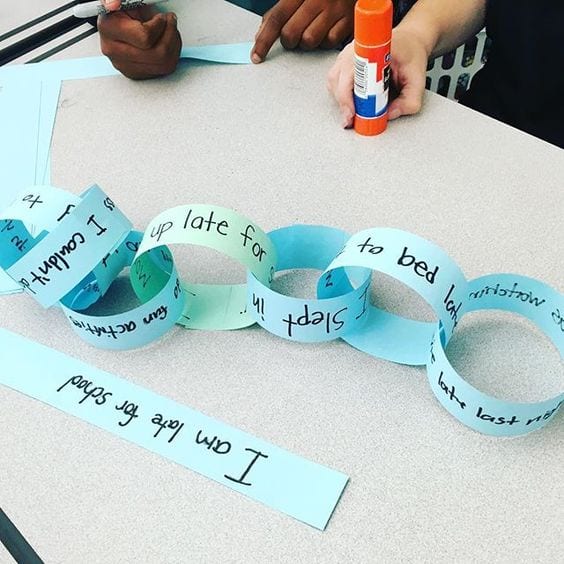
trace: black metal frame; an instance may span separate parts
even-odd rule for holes
[[[5,33],[0,36],[0,45],[17,35],[31,29],[37,25],[46,21],[53,20],[52,24],[24,38],[14,42],[0,49],[0,66],[19,58],[45,45],[64,34],[86,24],[87,28],[84,32],[54,48],[25,62],[38,62],[96,32],[96,18],[86,20],[70,16],[59,19],[56,17],[85,0],[74,0]]]

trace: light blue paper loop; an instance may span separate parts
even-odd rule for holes
[[[48,185],[35,185],[25,188],[20,192],[9,206],[0,212],[0,219],[9,219],[22,221],[29,232],[34,237],[42,231],[52,231],[65,216],[69,214],[81,201],[81,197],[56,187]]]
[[[80,197],[51,186],[33,186],[22,191],[10,206],[0,213],[0,268],[7,269],[20,259],[34,247],[67,216],[71,214],[81,201]],[[87,276],[62,298],[67,307],[78,310],[86,309],[104,295],[121,270],[132,262],[131,249],[137,249],[141,235],[132,231],[124,242],[109,251]],[[19,291],[24,290],[18,285]]]
[[[352,273],[357,280],[356,287],[352,285],[343,269],[337,269],[330,282],[335,297],[322,299],[301,299],[282,295],[258,281],[252,273],[247,274],[248,301],[247,308],[257,323],[270,332],[286,339],[304,342],[320,342],[335,339],[362,326],[366,317],[367,309],[367,295],[371,274],[369,269],[358,269]],[[294,225],[276,230],[268,234],[275,246],[278,259],[278,272],[285,270],[311,268],[323,271],[350,235],[340,230],[323,226]]]
[[[152,299],[129,311],[113,315],[103,316],[86,315],[73,310],[61,304],[62,309],[77,334],[84,340],[93,346],[104,349],[121,350],[137,348],[150,343],[161,337],[173,327],[182,313],[184,306],[184,296],[176,270],[174,267],[164,287]]]
[[[441,337],[437,330],[432,342],[427,366],[429,383],[439,402],[453,415],[464,424],[482,433],[498,436],[515,436],[525,434],[540,428],[550,421],[564,402],[564,393],[543,401],[531,403],[508,402],[487,395],[470,385],[453,368],[444,351],[449,339]],[[469,282],[466,310],[496,309],[517,313],[526,317],[536,324],[551,340],[562,356],[564,352],[564,326],[561,315],[564,310],[564,297],[552,288],[534,279],[512,274],[492,274]]]
[[[142,237],[142,233],[135,231],[131,231],[123,242],[111,250],[85,279],[61,300],[64,305],[72,310],[79,311],[86,309],[98,301],[107,291],[123,269],[132,264],[134,255],[140,243]]]
[[[81,201],[67,216],[62,218],[58,226],[45,238],[6,271],[16,281],[44,307],[50,307],[65,296],[69,292],[118,244],[124,239],[131,229],[131,224],[99,187],[93,186],[84,193]]]
[[[350,266],[359,266],[379,271],[392,276],[414,290],[429,303],[442,323],[449,338],[463,312],[463,299],[466,294],[467,282],[461,270],[438,246],[413,234],[401,230],[388,228],[374,228],[357,233],[350,238],[342,250],[329,266],[320,279],[318,289],[320,295],[332,295],[331,288],[326,287],[328,280],[335,268]],[[369,318],[362,330],[345,336],[344,340],[353,346],[370,354],[400,363],[411,364],[425,364],[435,324],[406,319],[371,307]]]

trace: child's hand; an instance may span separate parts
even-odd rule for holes
[[[390,104],[388,110],[388,117],[391,121],[402,115],[414,114],[420,111],[424,94],[427,62],[427,51],[421,41],[413,34],[401,30],[398,26],[392,34],[391,53],[391,60],[392,82],[399,95]],[[354,44],[350,43],[339,55],[328,75],[328,88],[335,98],[339,105],[342,117],[342,124],[344,128],[352,127],[355,113],[353,97],[354,73]]]
[[[275,41],[280,38],[282,45],[287,49],[293,49],[298,47],[305,50],[311,50],[318,47],[330,49],[338,47],[348,38],[352,36],[353,29],[355,0],[279,0],[275,6],[264,15],[262,23],[255,37],[255,44],[252,51],[252,62],[259,63],[264,59]]]
[[[179,59],[182,42],[177,28],[176,15],[172,13],[159,13],[150,7],[118,12],[98,17],[98,25],[102,53],[110,59],[114,67],[127,77],[134,79],[140,79],[156,77],[172,73],[176,68]],[[105,2],[106,7],[114,8],[119,7],[120,1]]]

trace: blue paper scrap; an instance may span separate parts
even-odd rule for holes
[[[81,419],[186,467],[267,505],[321,530],[325,529],[348,481],[346,475],[301,457],[137,385],[0,328],[0,357],[2,361],[0,383]]]

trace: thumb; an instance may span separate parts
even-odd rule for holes
[[[417,82],[412,82],[404,85],[397,98],[394,99],[390,105],[388,112],[388,119],[391,120],[395,119],[403,115],[409,115],[418,113],[421,109],[424,92],[424,81],[420,84]]]
[[[141,23],[146,36],[145,41],[146,49],[153,47],[159,40],[162,36],[167,26],[167,15],[163,13],[158,13],[149,20]]]

